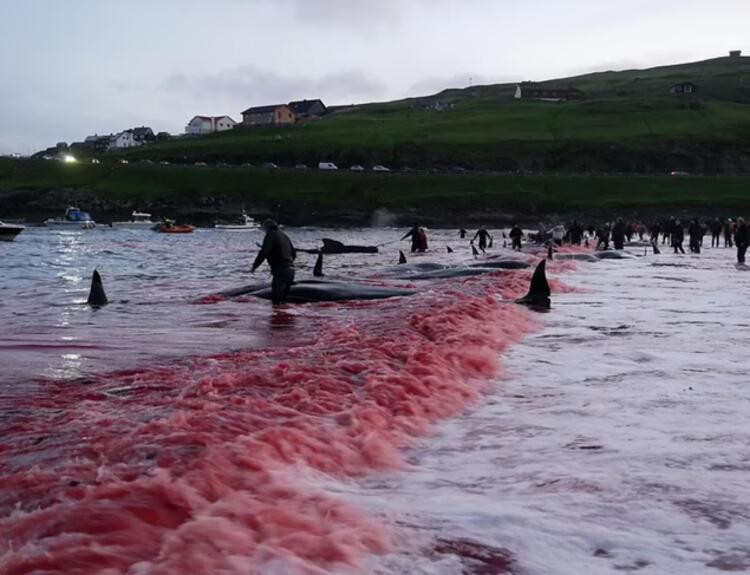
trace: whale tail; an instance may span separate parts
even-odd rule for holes
[[[472,253],[475,258],[479,256],[479,253],[476,247],[472,244],[471,246],[472,250]]]
[[[549,309],[551,304],[550,299],[551,290],[546,277],[546,260],[542,260],[538,265],[533,274],[528,293],[522,298],[516,300],[516,303],[526,305],[535,310],[545,310]]]
[[[447,252],[449,253],[453,253],[453,249],[449,246],[445,246],[447,247]]]
[[[399,264],[406,264],[407,262],[407,260],[402,250],[399,250]]]
[[[87,301],[87,304],[93,307],[100,307],[107,304],[108,300],[104,291],[102,281],[100,275],[97,270],[93,271],[91,286]]]
[[[547,255],[547,259],[551,261],[554,259],[553,254],[553,248],[551,244],[548,247]]]

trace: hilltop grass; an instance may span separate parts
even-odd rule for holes
[[[653,212],[679,210],[699,212],[725,210],[730,213],[750,213],[750,177],[687,177],[683,178],[619,176],[516,176],[485,174],[452,175],[417,173],[396,174],[303,172],[229,168],[203,168],[190,166],[61,164],[56,162],[2,160],[0,164],[0,194],[21,190],[41,192],[61,188],[83,190],[104,201],[126,201],[144,204],[168,203],[185,206],[197,206],[208,197],[274,211],[293,213],[314,223],[316,216],[356,212],[364,215],[382,207],[397,213],[420,213],[446,221],[469,214],[517,215],[525,217],[577,213]]]

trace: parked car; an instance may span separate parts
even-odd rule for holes
[[[338,168],[334,163],[330,162],[319,162],[318,167],[318,169],[323,170],[338,170]]]
[[[93,158],[90,160],[91,164],[100,164],[100,160],[97,159],[97,158]]]
[[[124,159],[120,159],[119,162],[121,164],[127,164],[129,163],[128,160]]]
[[[272,162],[266,162],[262,164],[263,169],[264,168],[273,169],[278,169],[278,165]]]
[[[375,165],[374,167],[373,165],[372,171],[379,172],[388,172],[391,170],[390,169],[382,165]]]
[[[351,171],[364,171],[364,167],[360,165],[352,165],[350,168]]]
[[[160,163],[160,165],[170,165],[170,162],[166,161],[162,161],[158,163]]]
[[[304,170],[308,169],[308,166],[305,164],[300,163],[295,165],[295,169]]]
[[[202,161],[198,161],[200,162],[195,162],[195,164],[193,165],[200,167],[207,167],[207,163]]]
[[[670,176],[677,177],[689,176],[690,175],[689,172],[683,171],[671,171],[670,174]]]

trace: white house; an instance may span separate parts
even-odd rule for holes
[[[203,116],[199,115],[192,118],[186,127],[185,132],[188,134],[201,135],[230,130],[234,128],[237,123],[230,116]]]
[[[128,130],[117,134],[111,137],[109,145],[109,149],[124,149],[138,146],[140,143],[136,141],[132,132]]]

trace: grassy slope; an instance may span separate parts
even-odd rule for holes
[[[707,178],[538,176],[396,174],[365,174],[254,170],[231,168],[225,169],[137,165],[115,166],[82,164],[73,166],[53,162],[0,160],[0,190],[45,190],[55,187],[85,189],[106,200],[128,200],[138,203],[168,202],[197,205],[200,199],[210,196],[247,204],[255,209],[267,209],[296,214],[331,214],[349,211],[368,213],[382,206],[397,212],[415,210],[438,217],[486,212],[512,214],[538,215],[556,213],[691,209],[702,211],[707,207],[745,212],[750,208],[750,179],[737,177]]]
[[[334,114],[305,125],[243,129],[200,138],[178,140],[130,151],[130,158],[168,159],[174,161],[275,161],[287,164],[333,159],[343,163],[388,163],[420,166],[459,163],[479,167],[508,167],[501,159],[569,147],[589,150],[609,143],[634,152],[665,151],[680,145],[715,145],[746,146],[750,140],[750,58],[724,59],[644,70],[592,74],[553,82],[559,84],[573,84],[587,91],[586,101],[559,103],[513,101],[511,85],[476,87],[464,90],[450,90],[432,97],[366,105]],[[669,87],[674,83],[691,80],[699,85],[699,100],[668,96]],[[441,112],[427,110],[425,105],[436,100],[453,103],[454,108]]]

